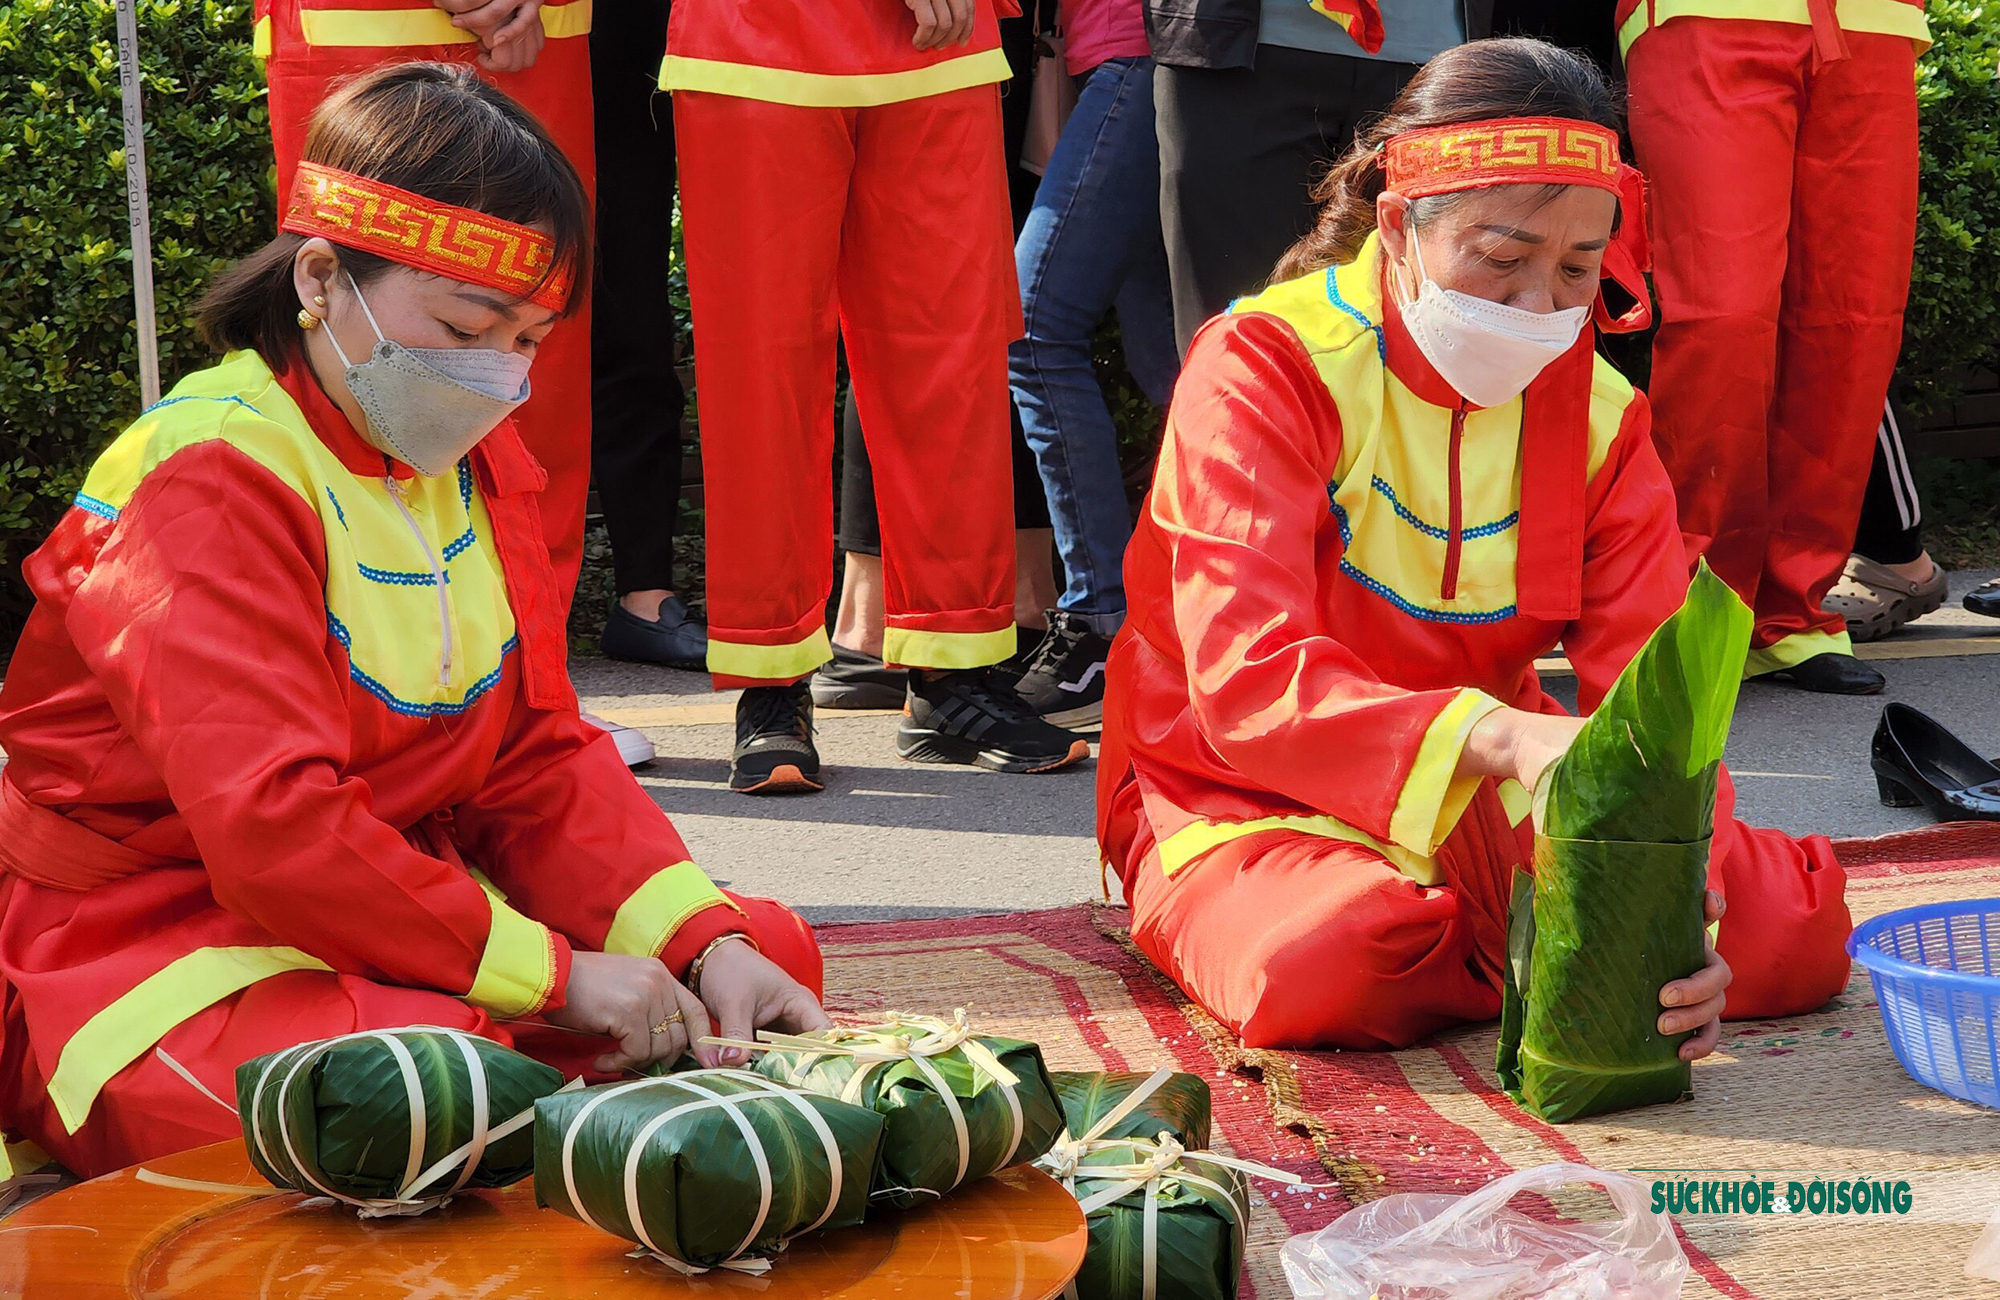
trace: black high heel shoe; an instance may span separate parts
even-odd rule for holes
[[[1887,704],[1871,744],[1871,765],[1876,775],[1881,802],[1890,807],[1925,807],[1937,821],[1968,820],[2000,821],[2000,767],[1977,754],[1930,716],[1906,704]]]

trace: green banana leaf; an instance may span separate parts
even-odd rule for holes
[[[1164,1130],[1185,1148],[1200,1150],[1209,1146],[1211,1118],[1211,1093],[1205,1079],[1190,1073],[1174,1073],[1131,1112],[1098,1136],[1104,1139],[1132,1138],[1153,1140]],[[1115,1109],[1133,1090],[1146,1082],[1150,1074],[1134,1072],[1052,1072],[1050,1076],[1058,1095],[1071,1136],[1081,1138],[1095,1127],[1101,1117]]]
[[[1704,960],[1702,904],[1720,763],[1747,655],[1751,611],[1703,564],[1692,582],[1685,605],[1656,631],[1623,672],[1567,751],[1538,782],[1534,875],[1515,880],[1497,1071],[1509,1094],[1539,1117],[1556,1123],[1691,1096],[1692,1070],[1676,1053],[1687,1036],[1657,1033],[1660,987],[1699,970]]]
[[[883,1119],[866,1108],[788,1089],[744,1070],[701,1070],[556,1094],[535,1106],[536,1202],[694,1268],[708,1268],[745,1255],[770,1254],[785,1240],[807,1231],[852,1226],[862,1221],[883,1135]],[[758,1166],[758,1151],[771,1178],[770,1206],[759,1221],[764,1189]],[[833,1136],[836,1159],[829,1161],[824,1138],[804,1110],[815,1113]],[[631,1210],[630,1190],[636,1189],[637,1223]],[[733,1109],[715,1102],[715,1094],[733,1100]]]
[[[472,1140],[476,1119],[471,1071],[463,1046],[472,1047],[485,1075],[488,1129],[498,1128],[564,1085],[559,1071],[488,1040],[442,1029],[406,1028],[319,1041],[249,1060],[236,1071],[238,1106],[253,1167],[275,1186],[363,1202],[402,1198],[412,1167],[412,1096],[409,1077],[390,1039],[402,1047],[415,1074],[423,1117],[423,1144],[414,1168],[427,1171]],[[533,1125],[524,1124],[511,1134],[489,1142],[466,1187],[505,1187],[527,1176],[533,1168]],[[413,1192],[413,1197],[440,1196],[458,1183],[459,1166]]]
[[[1016,1076],[1015,1094],[1021,1115],[1019,1135],[1003,1088],[958,1048],[926,1058],[947,1084],[964,1117],[967,1137],[961,1178],[961,1146],[948,1108],[923,1070],[910,1060],[869,1065],[848,1057],[787,1050],[765,1053],[755,1067],[764,1076],[826,1096],[843,1097],[856,1070],[868,1071],[855,1101],[885,1117],[882,1159],[874,1196],[897,1209],[909,1208],[1009,1166],[1030,1163],[1047,1152],[1064,1128],[1063,1112],[1036,1044],[982,1035],[976,1039]],[[908,1038],[924,1037],[925,1029],[898,1025],[884,1030]]]
[[[1249,1196],[1239,1173],[1185,1156],[1178,1169],[1217,1185],[1223,1190],[1190,1180],[1164,1177],[1156,1205],[1155,1300],[1235,1300],[1244,1257]],[[1143,1300],[1146,1197],[1142,1187],[1088,1213],[1089,1238],[1083,1265],[1075,1281],[1076,1293],[1087,1300]],[[1089,1166],[1141,1164],[1154,1153],[1150,1142],[1105,1147],[1080,1159],[1074,1189],[1080,1202],[1113,1184],[1090,1179]]]

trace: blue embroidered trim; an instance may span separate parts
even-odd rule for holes
[[[324,489],[329,500],[335,510],[338,521],[345,530],[349,528],[343,509],[329,486]]]
[[[357,561],[356,567],[361,576],[371,581],[386,585],[435,587],[437,577],[428,571],[393,571],[376,568]],[[446,583],[450,583],[450,574],[447,570],[443,576]]]
[[[517,634],[509,637],[501,648],[502,664],[470,684],[463,699],[457,703],[446,702],[416,703],[402,700],[391,693],[388,688],[353,664],[350,657],[350,674],[355,681],[393,712],[403,716],[424,718],[462,715],[498,683],[502,675],[506,656],[518,649],[519,639]],[[350,630],[329,610],[327,616],[329,632],[352,654],[352,640]]]
[[[1465,611],[1440,611],[1417,605],[1395,592],[1379,580],[1361,570],[1343,555],[1339,565],[1340,571],[1405,614],[1423,621],[1465,626],[1489,625],[1505,621],[1515,616],[1518,606],[1510,605],[1498,610],[1481,612]],[[1335,485],[1329,484],[1329,501],[1345,546],[1352,543],[1351,525],[1345,509],[1332,499]]]
[[[1438,540],[1449,540],[1449,530],[1426,522],[1406,507],[1398,498],[1392,486],[1379,476],[1372,476],[1372,488],[1391,504],[1397,516],[1423,534]],[[1493,536],[1506,531],[1519,521],[1518,510],[1501,519],[1461,530],[1461,539],[1468,541]]]
[[[79,492],[74,496],[73,503],[76,507],[108,520],[115,521],[120,517],[120,509],[100,500]]]
[[[469,523],[466,530],[443,548],[443,560],[448,561],[455,559],[473,546],[477,540],[476,532]]]
[[[1372,320],[1342,297],[1337,286],[1335,267],[1329,267],[1325,273],[1325,286],[1328,297],[1333,306],[1341,310],[1375,335],[1379,359],[1386,362],[1386,338],[1381,326]]]
[[[463,506],[469,510],[472,498],[473,484],[473,479],[469,464],[469,458],[461,458],[457,467],[459,492]]]
[[[141,417],[168,406],[190,401],[209,401],[236,404],[262,417],[261,411],[240,397],[234,395],[220,396],[187,395],[166,398],[142,410]]]

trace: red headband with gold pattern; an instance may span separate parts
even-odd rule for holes
[[[1611,317],[1600,296],[1596,313],[1599,328],[1613,333],[1648,327],[1653,317],[1643,274],[1650,266],[1642,175],[1620,160],[1617,132],[1594,123],[1568,118],[1527,117],[1485,120],[1409,131],[1388,138],[1383,147],[1386,188],[1411,199],[1494,185],[1538,183],[1586,185],[1618,195],[1624,216],[1620,228],[1604,256],[1603,273],[1633,296],[1636,304],[1617,319]]]
[[[553,240],[533,228],[414,194],[399,188],[319,164],[301,162],[279,228],[375,253],[400,264],[493,289],[560,311],[567,301],[570,289],[567,275],[549,272],[555,253]]]

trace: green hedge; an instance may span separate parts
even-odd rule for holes
[[[140,406],[113,3],[109,0],[12,0],[0,5],[0,235],[0,545],[0,656],[28,605],[17,567],[57,521],[98,448],[136,415]],[[187,321],[194,301],[218,268],[266,240],[274,225],[271,152],[261,73],[249,50],[250,0],[139,0],[144,103],[162,371],[167,385],[208,359]]]

